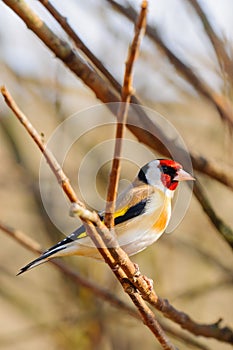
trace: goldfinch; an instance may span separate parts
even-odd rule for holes
[[[125,250],[128,255],[133,255],[143,250],[157,240],[165,230],[169,222],[171,215],[171,201],[179,181],[195,180],[189,173],[185,172],[180,164],[170,159],[155,159],[142,167],[137,176],[130,186],[119,196],[116,202],[116,209],[114,215],[114,232],[118,240],[119,245]],[[98,259],[102,259],[101,255],[85,231],[84,225],[82,226],[64,239],[44,252],[41,256],[28,264],[20,270],[18,274],[22,273],[53,258],[72,255],[86,256]],[[104,217],[104,212],[98,214],[102,220]]]

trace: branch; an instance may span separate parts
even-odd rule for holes
[[[130,47],[129,50],[125,68],[124,79],[121,95],[121,101],[118,112],[117,125],[115,140],[115,145],[114,154],[110,176],[107,194],[107,200],[104,220],[107,227],[112,228],[114,225],[114,219],[113,214],[115,210],[115,204],[117,196],[118,186],[120,175],[120,160],[121,156],[124,133],[130,101],[133,90],[132,82],[133,78],[133,66],[137,56],[139,52],[140,42],[140,37],[145,30],[146,22],[147,5],[147,1],[143,1],[141,7],[141,11],[135,26],[135,31],[134,38]]]
[[[12,0],[3,0],[26,24],[56,56],[90,88],[103,103],[114,102],[120,102],[119,95],[121,90],[121,86],[108,71],[107,77],[115,90],[109,86],[109,83],[94,69],[92,69],[90,65],[85,63],[77,53],[67,42],[60,40],[58,36],[48,28],[44,22],[22,1],[16,2]],[[172,145],[172,149],[176,150],[177,160],[179,160],[179,156],[183,151],[174,141],[169,139],[158,126],[153,123],[141,107],[140,102],[134,94],[131,99],[131,102],[138,105],[133,106],[134,113],[129,114],[127,128],[134,134],[138,140],[153,149],[158,151],[165,156],[170,156],[168,150],[164,145],[168,146]],[[233,190],[233,178],[230,171],[228,174],[205,158],[191,154],[195,169],[204,173],[222,183]],[[105,75],[107,71],[95,56],[95,63],[98,69]],[[64,23],[63,17],[57,12],[57,16],[55,18],[59,17],[59,23],[63,21],[63,27],[69,36],[69,31]],[[115,116],[117,114],[117,110],[113,108],[112,104],[107,104]],[[81,48],[82,43],[78,37],[75,40],[76,45]],[[89,54],[89,50],[86,47],[84,53],[92,60],[92,56]],[[72,33],[72,39],[76,38]]]
[[[214,338],[220,341],[228,343],[233,344],[233,330],[228,327],[220,327],[222,320],[221,318],[216,322],[212,324],[199,324],[192,320],[188,315],[181,311],[179,311],[172,306],[166,299],[158,298],[157,302],[153,304],[156,308],[156,309],[162,312],[164,316],[179,324],[183,328],[198,336],[203,336],[209,338]]]

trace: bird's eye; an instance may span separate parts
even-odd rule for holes
[[[162,169],[164,173],[168,172],[168,167],[167,166],[163,166]]]
[[[162,173],[169,176],[171,180],[176,176],[176,169],[173,168],[169,166],[164,165],[160,168],[162,168],[161,171],[162,169]]]

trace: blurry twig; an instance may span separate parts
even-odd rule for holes
[[[83,205],[78,199],[75,193],[70,185],[69,180],[64,173],[62,169],[50,151],[46,149],[46,147],[42,140],[40,135],[35,129],[18,107],[13,99],[5,87],[1,87],[1,92],[4,98],[6,103],[14,113],[20,122],[25,128],[39,148],[43,154],[50,167],[67,196],[71,202],[75,202],[82,206]]]
[[[140,38],[142,34],[145,30],[146,22],[147,5],[147,1],[142,1],[141,11],[135,26],[135,32],[133,41],[129,48],[128,56],[125,69],[123,85],[121,95],[121,102],[119,106],[115,139],[114,158],[113,156],[112,166],[110,174],[107,195],[107,200],[104,220],[107,227],[112,228],[114,225],[114,219],[113,214],[115,210],[115,203],[117,195],[119,179],[120,177],[120,160],[121,156],[124,133],[130,101],[133,90],[132,82],[133,78],[133,66],[137,56],[139,52],[140,42]]]
[[[224,184],[230,188],[232,191],[233,189],[233,171],[232,167],[228,167],[224,164],[219,164],[215,162],[211,161],[204,157],[203,156],[192,153],[191,156],[192,162],[194,169],[209,176],[210,177]]]
[[[233,232],[231,228],[216,214],[204,191],[204,190],[201,185],[197,180],[194,185],[193,191],[197,198],[200,204],[215,227],[220,233],[231,247],[233,250]]]
[[[188,2],[192,5],[200,19],[201,20],[205,30],[214,49],[219,63],[219,65],[223,72],[227,74],[227,78],[232,82],[233,74],[233,63],[228,54],[226,50],[223,42],[218,36],[215,32],[214,29],[209,20],[203,9],[197,0],[188,0]]]
[[[218,281],[211,282],[207,282],[203,284],[196,287],[193,287],[187,290],[183,291],[179,293],[174,296],[173,301],[178,299],[182,299],[182,300],[186,299],[193,300],[199,297],[203,297],[204,294],[208,294],[208,297],[212,291],[213,292],[216,293],[217,290],[224,287],[229,286],[231,287],[233,283],[233,277],[227,277],[227,278],[216,280]]]
[[[98,286],[94,283],[81,276],[81,275],[56,259],[48,261],[52,264],[62,272],[71,278],[75,282],[81,285],[86,288],[92,292],[97,296],[107,301],[111,304],[118,308],[122,309],[136,318],[139,318],[139,314],[132,308],[119,299],[114,295],[106,290]],[[0,229],[7,234],[16,241],[26,248],[35,253],[42,254],[43,251],[39,243],[34,240],[21,231],[13,228],[7,225],[0,221]]]
[[[147,25],[146,34],[149,36],[151,40],[155,42],[174,66],[181,75],[203,96],[209,100],[215,107],[219,113],[223,121],[226,121],[231,129],[233,126],[233,110],[229,100],[223,96],[216,93],[208,86],[194,73],[190,67],[189,67],[174,54],[165,43],[162,39],[157,30],[149,25]],[[114,0],[107,0],[115,9],[130,20],[134,22],[137,14],[133,7],[129,3],[126,7],[122,5]]]
[[[229,279],[233,278],[233,272],[232,268],[228,267],[220,261],[217,257],[217,256],[213,255],[208,251],[204,250],[202,245],[198,244],[194,244],[194,242],[189,242],[188,240],[184,240],[177,237],[176,238],[176,247],[182,251],[182,253],[184,249],[189,251],[188,254],[193,253],[203,260],[204,261],[210,266],[215,269],[217,269],[226,276],[227,275]],[[169,241],[166,241],[166,244],[169,244]]]

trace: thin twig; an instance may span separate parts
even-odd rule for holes
[[[140,42],[140,38],[145,30],[146,22],[147,5],[147,1],[143,1],[141,7],[141,11],[135,26],[135,31],[134,38],[130,46],[126,63],[125,71],[124,76],[124,80],[121,95],[121,101],[118,112],[118,117],[116,131],[115,142],[114,155],[110,174],[107,194],[107,198],[105,216],[105,223],[107,227],[112,228],[114,225],[114,219],[113,214],[115,210],[115,203],[117,195],[119,179],[120,177],[120,161],[122,150],[123,139],[124,133],[127,117],[129,105],[131,97],[133,90],[132,79],[133,81],[133,66],[137,56],[139,52]]]
[[[199,243],[195,244],[192,242],[187,241],[189,240],[178,239],[180,238],[176,237],[176,247],[180,250],[181,254],[185,249],[187,252],[187,254],[194,254],[198,256],[198,259],[202,258],[201,259],[215,270],[219,270],[220,272],[226,276],[233,278],[233,269],[227,266],[218,259],[215,255],[211,254],[211,252],[205,250],[202,245],[198,244]],[[168,243],[169,241],[165,242]]]
[[[160,298],[156,302],[151,301],[151,304],[155,306],[156,309],[162,312],[164,316],[179,324],[183,328],[198,336],[203,336],[209,338],[214,338],[220,341],[228,343],[233,344],[233,330],[228,327],[221,327],[222,318],[216,322],[212,324],[198,324],[190,318],[190,316],[181,311],[179,311],[170,304],[168,300]]]

